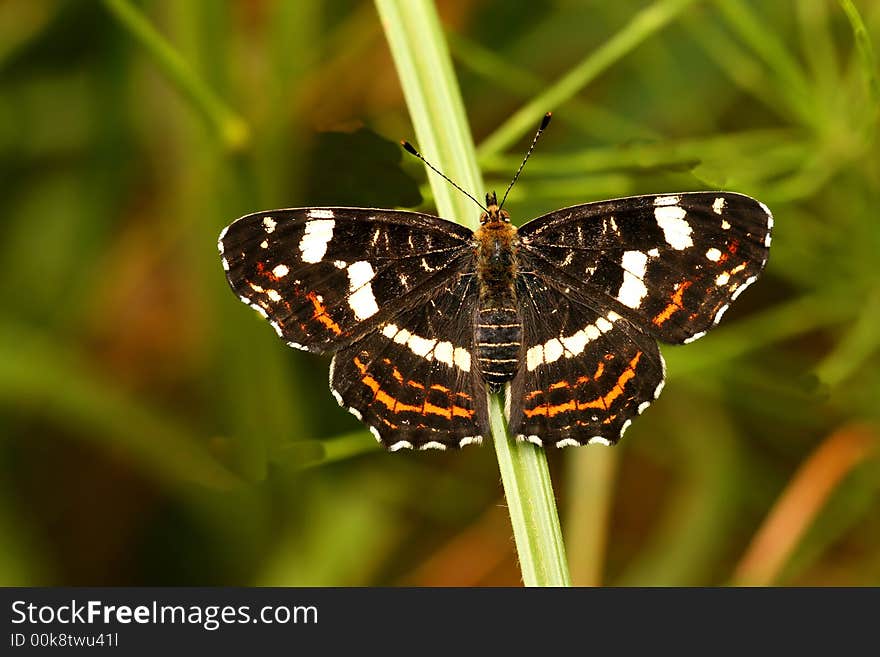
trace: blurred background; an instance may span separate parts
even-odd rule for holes
[[[376,11],[370,2],[254,0],[228,2],[7,0],[0,5],[0,420],[0,585],[519,585],[520,577],[492,445],[451,453],[388,453],[327,392],[328,359],[291,350],[228,290],[215,246],[218,230],[242,214],[267,208],[330,204],[433,209],[423,167],[396,144],[414,134]],[[656,585],[880,585],[880,276],[880,164],[876,136],[880,88],[874,55],[880,33],[880,3],[865,0],[656,0],[503,2],[442,0],[438,4],[488,188],[504,188],[536,127],[517,132],[506,121],[524,103],[553,97],[554,120],[507,204],[517,223],[570,204],[624,195],[722,188],[754,195],[772,208],[777,222],[768,269],[709,336],[685,348],[663,347],[670,375],[663,395],[614,449],[594,446],[548,454],[575,584]],[[588,84],[573,84],[570,73],[596,66]]]

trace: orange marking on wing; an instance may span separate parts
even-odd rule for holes
[[[691,281],[683,281],[678,286],[673,295],[670,303],[659,313],[652,319],[652,323],[660,327],[666,321],[677,311],[683,309],[682,297],[685,291],[691,285]]]
[[[600,361],[593,375],[593,379],[596,380],[603,374],[604,370],[604,365],[605,364]]]
[[[545,392],[542,390],[536,390],[527,394],[524,399],[527,401],[532,399],[538,396],[543,394]]]
[[[416,381],[412,380],[408,380],[407,385],[418,389],[425,390],[425,386],[422,384]]]
[[[454,416],[471,418],[475,414],[473,410],[454,405],[448,408],[434,405],[426,401],[422,406],[411,405],[401,402],[383,390],[380,383],[368,373],[368,368],[356,357],[352,360],[362,375],[361,381],[374,393],[374,399],[394,412],[401,411],[415,412],[421,414],[436,414],[450,419]]]
[[[282,280],[277,276],[270,270],[266,270],[264,264],[258,260],[257,265],[257,270],[260,275],[268,278],[274,282]]]
[[[313,291],[307,294],[307,298],[311,301],[314,307],[313,319],[317,320],[333,332],[338,335],[342,334],[342,330],[336,322],[330,317],[322,303],[317,297],[316,293]]]
[[[619,376],[613,388],[605,395],[583,403],[579,403],[573,399],[561,404],[551,406],[550,404],[539,406],[533,409],[524,409],[524,414],[528,417],[543,415],[550,417],[569,411],[593,408],[600,408],[607,409],[612,402],[623,393],[623,389],[627,382],[635,377],[635,369],[642,355],[640,350],[630,362],[627,369]]]
[[[566,381],[563,380],[558,382],[554,383],[549,386],[549,390],[553,390],[557,389],[570,387],[570,384]]]

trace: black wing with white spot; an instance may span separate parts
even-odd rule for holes
[[[339,403],[368,425],[379,441],[392,451],[402,448],[454,448],[480,443],[488,428],[486,394],[476,366],[472,361],[475,313],[479,297],[477,281],[471,267],[464,266],[447,283],[436,287],[422,303],[398,314],[394,319],[336,354],[331,367],[331,390]]]
[[[639,196],[592,203],[561,209],[526,223],[519,231],[521,251],[533,261],[536,271],[604,307],[621,315],[649,334],[667,342],[682,343],[697,339],[718,323],[731,302],[760,275],[768,257],[773,219],[767,207],[748,196],[726,192],[694,192],[677,194]]]
[[[277,210],[247,215],[225,228],[217,243],[229,284],[241,300],[263,315],[290,346],[320,353],[346,347],[409,307],[421,303],[452,278],[473,259],[471,243],[474,234],[469,229],[431,215],[393,210],[330,207]]]
[[[523,254],[517,284],[523,328],[523,355],[518,372],[509,389],[509,422],[511,432],[518,437],[540,445],[561,447],[597,443],[609,445],[618,441],[635,416],[643,412],[660,393],[664,381],[665,367],[654,338],[642,332],[612,308],[562,285],[555,278],[542,275],[542,263]]]

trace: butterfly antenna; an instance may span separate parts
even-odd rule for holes
[[[499,211],[502,208],[511,189],[516,182],[543,131],[546,129],[550,122],[552,114],[551,112],[547,112],[543,118],[539,127],[524,158],[506,191],[499,207]]]
[[[482,209],[486,212],[488,212],[487,208],[482,205],[477,199],[454,182],[447,176],[440,171],[424,158],[415,148],[410,142],[404,140],[400,143],[406,151],[420,159],[423,163],[453,186],[472,200]]]

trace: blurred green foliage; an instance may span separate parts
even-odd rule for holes
[[[516,584],[519,580],[492,450],[386,455],[326,391],[327,360],[286,349],[266,324],[229,294],[214,244],[220,228],[250,210],[318,204],[409,206],[431,207],[420,163],[401,159],[394,142],[413,133],[373,5],[349,1],[127,2],[8,0],[0,5],[0,187],[4,206],[0,252],[0,584]],[[516,111],[533,104],[556,117],[507,205],[518,222],[565,205],[621,195],[724,187],[760,198],[772,208],[777,222],[768,270],[711,335],[684,349],[664,347],[670,377],[663,396],[613,451],[592,447],[550,454],[575,583],[662,585],[728,583],[764,519],[818,445],[850,426],[866,427],[873,447],[832,489],[772,582],[788,584],[880,584],[880,422],[880,161],[876,136],[880,88],[874,51],[880,34],[880,4],[866,0],[743,0],[502,3],[439,1],[488,187],[504,188],[530,135],[515,128]]]

